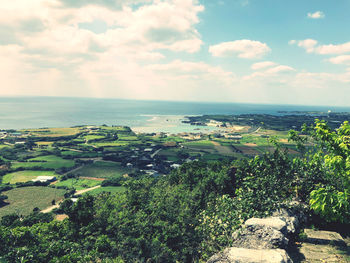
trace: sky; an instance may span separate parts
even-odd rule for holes
[[[350,0],[295,0],[291,1],[283,0],[18,0],[2,1],[0,6],[0,96],[48,96],[114,98],[148,100],[164,100],[316,105],[350,106]]]

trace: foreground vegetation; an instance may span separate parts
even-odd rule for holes
[[[212,161],[208,162],[198,161],[184,163],[180,168],[172,170],[168,175],[155,177],[141,174],[137,176],[106,178],[102,184],[118,186],[120,190],[116,194],[103,192],[92,195],[86,193],[75,202],[67,198],[54,213],[66,214],[68,218],[61,221],[54,220],[50,214],[39,213],[37,209],[25,218],[15,213],[2,217],[0,229],[0,253],[7,262],[174,262],[189,262],[204,261],[214,253],[225,247],[230,245],[232,233],[248,218],[254,216],[267,216],[275,209],[296,199],[310,206],[310,218],[318,219],[323,224],[343,224],[343,229],[349,229],[350,219],[350,125],[346,122],[336,130],[331,130],[324,121],[317,121],[313,127],[304,127],[301,132],[290,131],[289,136],[300,154],[292,155],[274,139],[275,150],[250,159]],[[202,143],[191,144],[187,147],[210,147],[210,142],[206,141]],[[30,188],[24,186],[4,193],[8,194],[12,191]],[[73,178],[67,178],[66,182],[74,184]]]

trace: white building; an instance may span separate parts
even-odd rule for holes
[[[39,176],[36,178],[31,180],[34,182],[38,182],[36,181],[43,182],[52,182],[57,180],[55,176]]]

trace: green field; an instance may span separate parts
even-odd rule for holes
[[[13,213],[17,213],[23,215],[27,215],[32,212],[33,208],[37,207],[42,210],[50,206],[53,199],[57,201],[62,199],[65,192],[65,189],[56,189],[49,187],[24,187],[20,188],[16,188],[2,193],[8,196],[8,200],[5,201],[10,204],[0,208],[0,217],[9,214]]]
[[[75,135],[81,132],[80,128],[46,128],[42,129],[28,129],[20,131],[22,132],[27,132],[34,136],[43,137],[59,137],[70,136]]]
[[[62,151],[61,154],[63,157],[68,156],[70,156],[74,158],[93,158],[98,156],[98,153],[94,152],[83,152],[67,150],[68,151]]]
[[[74,167],[75,163],[73,160],[67,160],[57,156],[52,155],[48,155],[46,156],[42,156],[34,158],[28,160],[28,162],[16,162],[12,163],[12,168],[16,169],[19,168],[23,168],[28,169],[36,167],[39,167],[43,169],[57,169],[65,167],[65,168],[69,168]]]
[[[129,128],[121,126],[112,127],[104,126],[103,126],[98,127],[102,130],[112,131],[125,132],[129,132]]]
[[[25,171],[20,171],[7,174],[2,178],[2,183],[7,183],[14,184],[18,182],[26,182],[30,181],[38,176],[56,176],[55,172],[53,171],[39,171],[23,170]]]
[[[199,141],[189,142],[183,143],[183,145],[191,149],[199,151],[205,151],[213,153],[215,152],[215,148],[212,142],[207,140],[201,140],[203,141]]]
[[[93,187],[101,184],[101,181],[92,180],[88,179],[76,179],[73,178],[62,181],[61,181],[55,184],[55,186],[65,186],[76,189],[76,190],[80,190]]]
[[[130,144],[130,142],[126,141],[113,141],[109,142],[95,142],[90,144],[93,145],[97,147],[105,147],[112,146],[110,147],[121,146],[125,146]]]
[[[7,147],[11,147],[9,145],[5,145],[1,144],[0,147],[0,149]]]
[[[97,161],[96,163],[86,165],[74,173],[84,177],[106,178],[107,178],[115,176],[118,176],[131,172],[131,170],[125,167],[122,167],[120,163],[114,162]]]
[[[101,135],[87,135],[83,137],[85,140],[89,141],[93,140],[97,140],[105,138],[105,136]]]
[[[121,186],[106,186],[108,187],[103,187],[97,188],[91,191],[84,193],[85,194],[89,193],[87,194],[95,195],[99,194],[103,192],[109,192],[113,194],[114,193],[120,193],[125,191],[126,189],[125,187]]]
[[[138,139],[138,137],[136,136],[127,135],[119,134],[118,136],[118,140],[127,141],[137,141]]]

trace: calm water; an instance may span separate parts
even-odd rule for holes
[[[190,131],[196,128],[192,126],[181,123],[182,117],[188,115],[219,114],[234,114],[253,113],[278,114],[278,111],[326,111],[331,110],[337,112],[350,112],[350,107],[308,106],[272,105],[245,104],[231,103],[215,103],[147,101],[108,99],[78,98],[28,97],[26,98],[0,98],[0,129],[11,129],[50,127],[65,127],[77,125],[99,125],[103,124],[112,125],[124,125],[132,127],[139,131],[160,131],[171,132]]]

